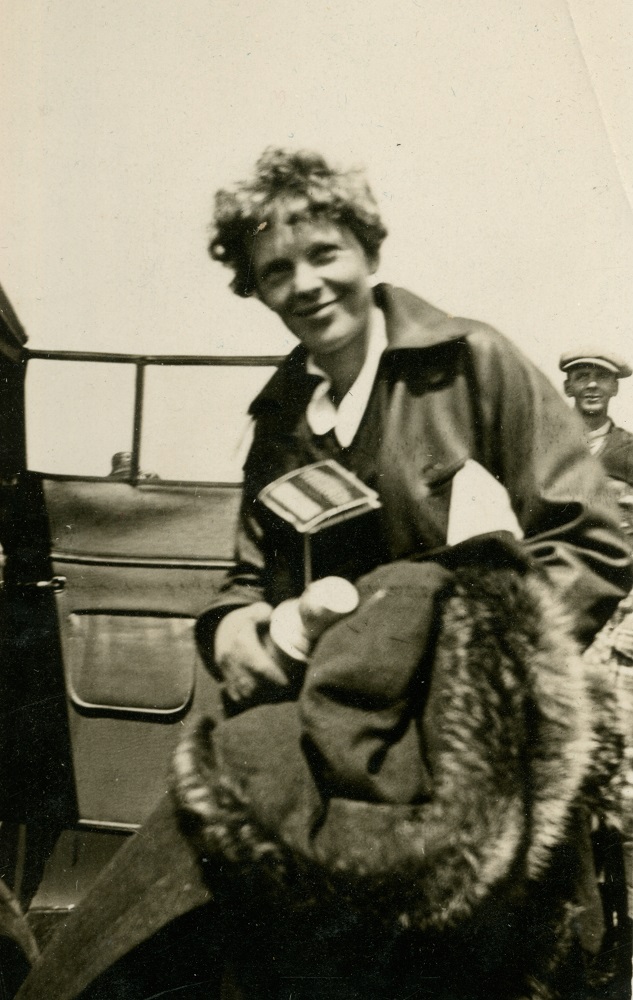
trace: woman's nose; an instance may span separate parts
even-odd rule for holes
[[[295,268],[294,279],[294,284],[295,292],[299,294],[308,294],[318,290],[320,286],[320,278],[317,269],[308,262],[304,261],[297,264]]]

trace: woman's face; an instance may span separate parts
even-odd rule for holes
[[[369,277],[375,270],[376,262],[369,261],[362,247],[350,230],[326,219],[320,220],[300,219],[291,223],[279,218],[271,223],[263,224],[254,241],[252,260],[256,290],[260,298],[300,340],[315,359],[333,355],[367,333],[373,301]]]

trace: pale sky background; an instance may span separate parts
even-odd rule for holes
[[[175,0],[0,0],[0,132],[5,160],[0,185],[0,278],[29,336],[30,347],[160,353],[285,353],[293,340],[258,303],[239,300],[226,288],[230,275],[206,255],[207,230],[215,189],[244,175],[266,145],[318,148],[342,164],[365,164],[389,228],[380,277],[408,287],[447,311],[488,321],[510,336],[560,385],[557,362],[560,351],[589,341],[613,348],[633,360],[633,11],[629,0],[531,0],[526,5],[490,0]],[[633,429],[633,380],[624,383],[612,414]]]

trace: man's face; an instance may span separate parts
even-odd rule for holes
[[[267,225],[255,238],[252,261],[256,289],[261,300],[275,313],[315,358],[333,355],[367,333],[372,307],[372,294],[368,279],[375,269],[375,263],[368,260],[362,247],[351,231],[330,221],[301,219],[289,224],[282,218]]]
[[[618,392],[618,382],[615,374],[602,367],[590,364],[581,364],[570,369],[564,388],[567,395],[575,400],[575,406],[581,415],[596,417],[603,415],[606,419],[610,399]]]

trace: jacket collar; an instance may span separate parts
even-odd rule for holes
[[[387,351],[394,351],[404,349],[424,349],[437,346],[464,337],[473,324],[469,321],[452,317],[409,291],[386,284],[378,284],[374,290],[375,301],[385,314],[387,335],[389,343]]]
[[[423,350],[463,338],[473,326],[471,321],[451,317],[409,291],[386,284],[378,284],[374,290],[375,302],[385,315],[388,344],[385,354],[406,350]],[[305,408],[316,386],[315,376],[306,373],[307,350],[300,344],[287,357],[267,384],[251,404],[248,412],[255,416],[270,405],[277,406]]]

